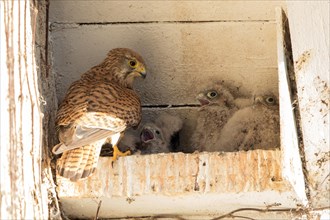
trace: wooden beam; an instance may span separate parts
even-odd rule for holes
[[[329,18],[330,5],[330,1],[287,1],[288,17],[290,28],[293,56],[298,97],[299,108],[301,117],[300,120],[306,164],[307,173],[306,177],[308,182],[310,193],[310,200],[313,207],[329,206],[330,190],[330,154],[329,150],[330,140],[330,110],[330,101],[329,58],[330,54],[329,41],[329,36],[330,16]]]

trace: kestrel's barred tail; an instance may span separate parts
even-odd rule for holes
[[[87,177],[94,173],[96,169],[100,153],[101,147],[102,145],[99,143],[95,143],[64,152],[61,158],[57,161],[56,168],[59,174],[60,175],[71,180],[72,181],[76,181]]]

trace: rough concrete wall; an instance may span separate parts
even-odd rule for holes
[[[141,53],[147,62],[149,75],[145,81],[136,83],[136,88],[140,94],[145,108],[143,119],[154,117],[160,110],[147,108],[149,106],[169,106],[165,110],[183,116],[184,124],[182,135],[182,145],[186,145],[194,127],[196,108],[188,107],[197,103],[195,96],[211,82],[219,80],[225,80],[234,87],[238,87],[241,94],[250,95],[254,92],[272,91],[277,95],[278,87],[276,50],[276,29],[274,7],[284,3],[270,0],[266,2],[250,1],[229,2],[217,1],[206,2],[202,1],[166,2],[152,1],[82,1],[78,3],[74,1],[51,1],[50,10],[50,31],[53,61],[52,66],[52,72],[56,77],[57,98],[61,101],[70,84],[91,67],[101,62],[109,49],[117,47],[128,47],[136,50]],[[172,107],[180,105],[179,109]]]

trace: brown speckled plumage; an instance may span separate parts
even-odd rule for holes
[[[75,181],[81,178],[87,177],[95,171],[101,147],[107,138],[112,138],[111,144],[116,144],[119,139],[120,135],[126,128],[138,125],[141,119],[141,106],[139,97],[132,88],[134,77],[141,76],[145,77],[145,64],[141,56],[129,49],[122,48],[118,48],[110,51],[104,61],[100,64],[92,68],[81,76],[81,79],[73,83],[70,87],[58,110],[56,118],[56,126],[58,130],[60,143],[53,148],[54,154],[64,153],[57,163],[57,170],[60,175]],[[130,61],[134,61],[136,65],[131,65]]]

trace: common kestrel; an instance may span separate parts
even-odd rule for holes
[[[279,108],[276,96],[269,94],[264,95],[259,95],[254,97],[254,105],[249,106],[239,110],[230,118],[222,130],[219,140],[219,146],[229,151],[263,149],[272,149],[280,147],[280,131],[279,112]]]
[[[58,154],[63,153],[62,157],[57,161],[57,170],[60,175],[73,181],[90,176],[96,169],[101,147],[105,142],[109,142],[114,148],[114,152],[113,161],[119,156],[126,156],[129,152],[121,153],[116,146],[126,128],[138,126],[141,119],[141,105],[139,97],[132,87],[133,82],[136,77],[146,78],[146,66],[144,60],[138,53],[126,48],[117,48],[111,50],[100,64],[91,68],[90,70],[83,74],[79,80],[74,82],[70,87],[64,99],[59,107],[56,118],[56,125],[60,142],[61,143],[53,147],[53,153]]]
[[[197,124],[191,140],[192,150],[203,151],[222,151],[217,145],[218,140],[221,130],[227,121],[238,108],[235,103],[235,99],[231,92],[223,82],[212,83],[212,86],[207,86],[207,88],[203,91],[197,95],[196,99],[200,102],[201,106],[198,113]]]

